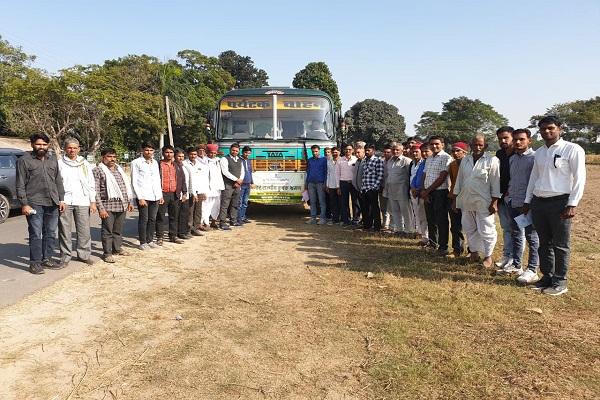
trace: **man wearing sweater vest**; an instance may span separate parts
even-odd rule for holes
[[[241,185],[243,182],[245,174],[244,164],[239,156],[239,144],[233,143],[230,147],[230,151],[228,155],[220,159],[220,164],[225,188],[221,193],[221,201],[219,217],[219,228],[225,230],[231,230],[230,226],[226,222],[228,217],[231,225],[236,226],[243,226],[237,221],[240,198]]]

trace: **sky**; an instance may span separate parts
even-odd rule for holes
[[[311,61],[323,61],[328,65],[338,85],[344,112],[357,102],[370,98],[392,103],[406,119],[408,136],[414,133],[414,126],[424,111],[441,111],[443,102],[458,96],[476,98],[491,105],[515,127],[527,127],[531,115],[543,113],[554,104],[600,96],[600,0],[495,0],[353,1],[260,1],[107,0],[99,1],[0,1],[0,36],[37,58],[35,65],[52,73],[75,64],[96,64],[130,54],[148,54],[164,60],[174,58],[179,50],[192,49],[214,56],[229,49],[253,59],[256,66],[267,71],[271,86],[290,86],[295,74]]]

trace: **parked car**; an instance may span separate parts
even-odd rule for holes
[[[11,210],[20,208],[20,204],[17,199],[16,190],[16,169],[17,159],[25,153],[21,150],[12,148],[0,148],[0,223],[5,222],[8,217]]]

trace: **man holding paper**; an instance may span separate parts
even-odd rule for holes
[[[585,160],[585,151],[578,145],[561,139],[562,122],[555,116],[546,116],[539,121],[538,127],[545,144],[536,151],[534,164],[530,178],[523,208],[525,214],[531,209],[533,222],[539,236],[539,250],[541,278],[532,288],[541,291],[545,294],[557,296],[567,292],[567,276],[570,252],[570,229],[572,219],[575,215],[577,206],[583,195],[586,177]]]
[[[519,274],[517,281],[524,284],[530,284],[538,281],[537,269],[539,262],[538,250],[539,244],[539,238],[529,216],[523,215],[521,211],[526,196],[528,183],[534,163],[535,151],[530,147],[531,141],[531,132],[527,129],[518,129],[512,132],[512,139],[514,154],[509,160],[510,170],[510,179],[508,185],[508,193],[505,198],[511,220],[512,253],[511,257],[513,261],[499,270],[498,273],[510,274],[515,273]],[[523,231],[529,247],[529,257],[526,271],[522,272],[522,260],[524,248]]]

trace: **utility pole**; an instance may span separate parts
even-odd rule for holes
[[[171,146],[174,146],[173,136],[171,122],[169,100],[168,96],[165,96],[165,101],[167,118],[168,124],[169,142]]]

